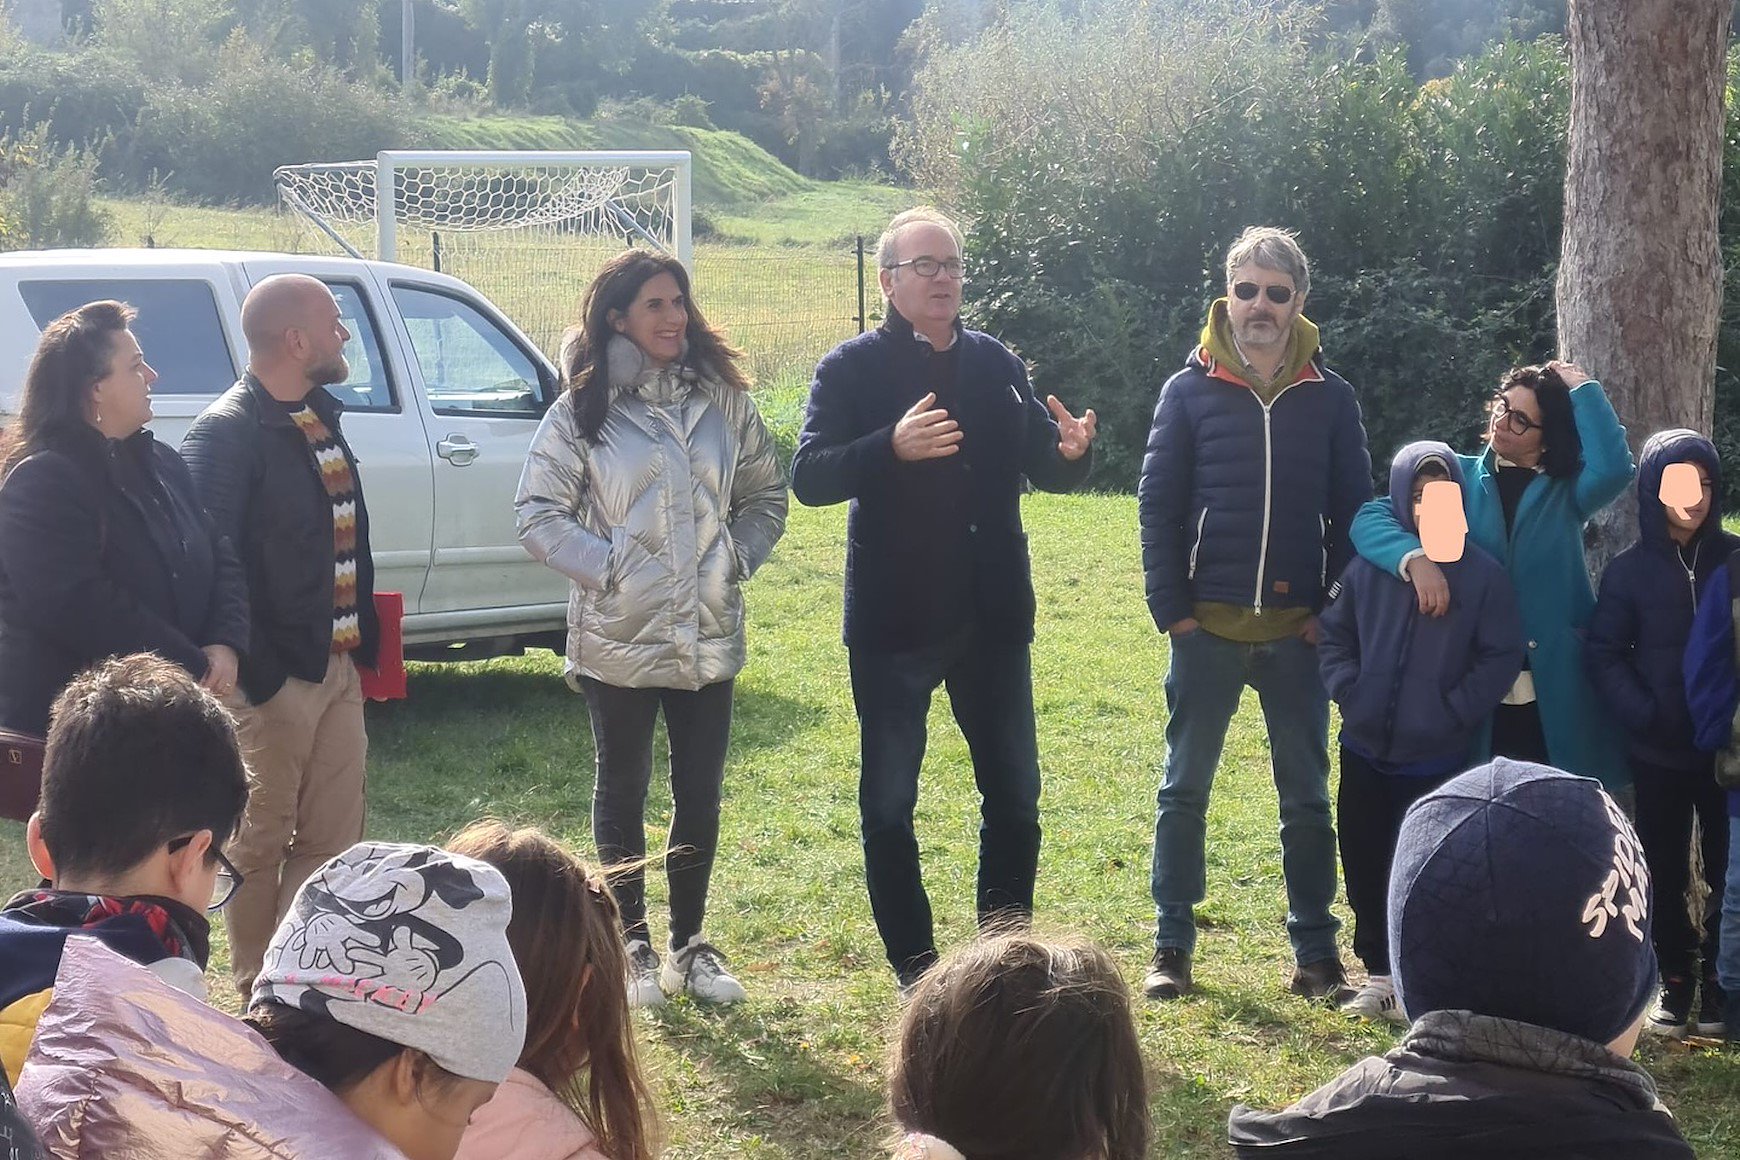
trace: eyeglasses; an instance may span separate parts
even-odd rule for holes
[[[1501,395],[1492,403],[1492,414],[1494,425],[1503,427],[1516,436],[1525,436],[1529,431],[1542,429],[1542,425],[1532,420],[1524,413],[1511,408]]]
[[[208,912],[217,912],[227,905],[244,881],[244,877],[215,845],[209,852],[219,864],[219,869],[214,885],[212,899],[206,908]],[[196,835],[190,834],[171,840],[167,846],[168,852],[173,853],[189,845]]]
[[[964,278],[964,263],[959,257],[953,257],[941,260],[928,256],[921,256],[887,266],[891,271],[909,266],[918,277],[933,278],[940,272],[945,272],[949,278],[958,279]]]
[[[1259,287],[1255,282],[1238,282],[1232,288],[1235,296],[1244,302],[1254,300],[1261,291],[1272,304],[1285,305],[1290,302],[1295,292],[1292,287],[1281,285],[1271,285]]]

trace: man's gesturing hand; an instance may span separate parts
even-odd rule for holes
[[[1047,406],[1058,424],[1060,435],[1059,452],[1065,460],[1074,461],[1080,458],[1087,450],[1096,433],[1097,419],[1095,412],[1091,408],[1086,410],[1080,419],[1074,418],[1063,404],[1054,396],[1048,395],[1046,400]]]
[[[963,435],[957,422],[943,409],[932,409],[936,397],[933,391],[917,401],[896,424],[892,438],[892,446],[897,458],[907,462],[948,456],[957,452]]]

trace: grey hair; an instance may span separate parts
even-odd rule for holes
[[[1253,226],[1245,229],[1227,253],[1225,263],[1226,277],[1229,287],[1238,268],[1251,263],[1270,270],[1286,274],[1292,279],[1295,288],[1302,297],[1308,295],[1310,287],[1309,262],[1297,242],[1295,232],[1267,226]]]
[[[876,244],[876,261],[879,268],[888,269],[893,268],[897,261],[897,237],[905,227],[920,223],[929,223],[941,226],[948,231],[955,242],[958,251],[964,251],[963,235],[957,223],[933,206],[921,205],[902,212],[894,217],[881,234]]]

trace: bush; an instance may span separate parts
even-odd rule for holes
[[[1107,0],[1083,23],[1050,4],[1017,4],[973,41],[951,45],[934,26],[917,32],[927,54],[915,81],[913,122],[896,136],[896,157],[921,184],[939,189],[970,223],[967,312],[1034,362],[1036,387],[1101,414],[1100,484],[1133,487],[1159,387],[1196,345],[1209,301],[1221,294],[1223,250],[1246,225],[1268,223],[1297,228],[1314,268],[1308,315],[1323,328],[1325,360],[1358,388],[1378,473],[1400,442],[1428,436],[1471,447],[1480,399],[1510,362],[1536,360],[1550,352],[1553,271],[1559,246],[1567,90],[1562,43],[1505,44],[1422,90],[1397,52],[1354,63],[1313,52],[1304,25],[1278,7],[1228,0],[1190,7]]]
[[[97,160],[92,152],[71,146],[54,147],[47,124],[39,124],[26,132],[0,134],[0,250],[101,245],[108,240],[113,226],[110,217],[95,205]]]

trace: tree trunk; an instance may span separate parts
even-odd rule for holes
[[[1572,93],[1561,263],[1557,283],[1559,352],[1601,380],[1637,451],[1650,433],[1673,426],[1711,432],[1717,332],[1723,273],[1718,234],[1724,123],[1725,59],[1732,0],[1570,0],[1569,15]],[[1595,572],[1637,536],[1635,492],[1630,490],[1593,522],[1589,558]]]

